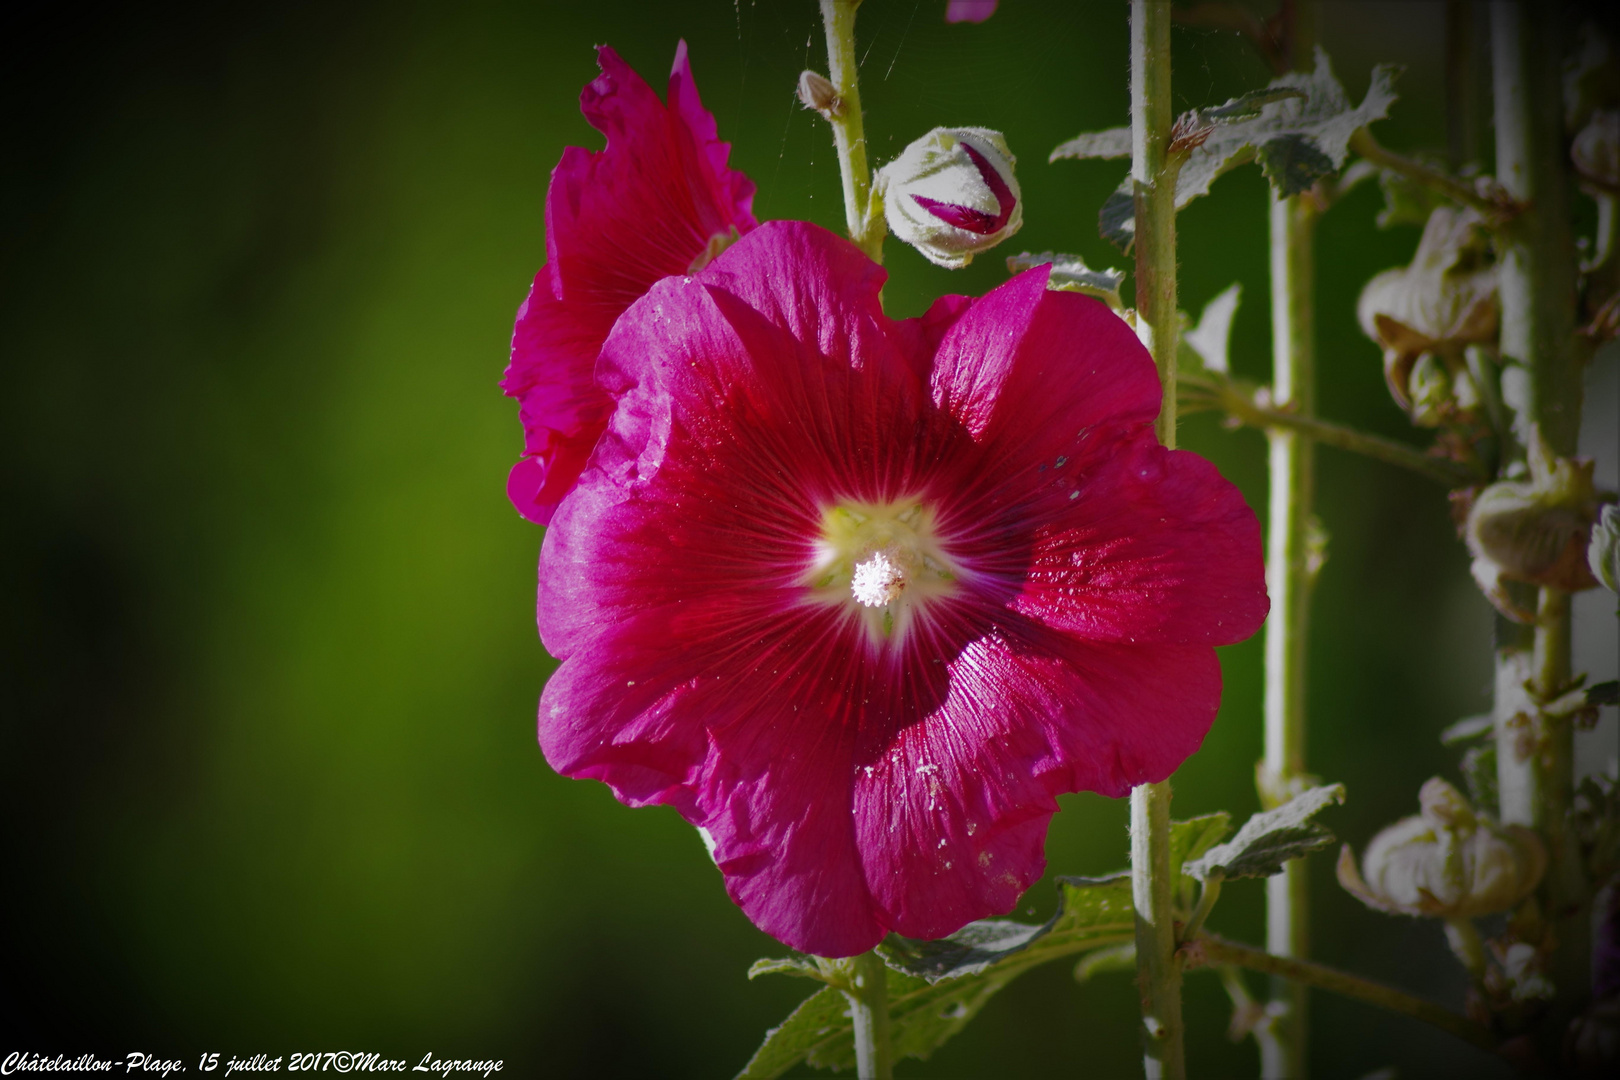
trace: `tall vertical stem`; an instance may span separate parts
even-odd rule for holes
[[[1131,109],[1133,144],[1132,167],[1135,200],[1136,300],[1138,318],[1162,380],[1163,398],[1158,425],[1159,439],[1169,448],[1176,444],[1176,355],[1178,334],[1175,221],[1176,164],[1169,159],[1168,149],[1172,118],[1170,36],[1171,13],[1168,0],[1131,0]],[[1131,852],[1138,977],[1144,1021],[1144,1069],[1149,1080],[1183,1080],[1186,1074],[1181,998],[1181,973],[1175,957],[1176,946],[1169,858],[1170,782],[1140,785],[1131,793]]]
[[[830,118],[840,167],[847,228],[851,239],[876,261],[881,262],[884,231],[880,215],[871,214],[871,182],[858,81],[858,63],[855,45],[855,18],[861,0],[819,0],[825,28],[829,63],[829,75],[842,106]]]
[[[1308,609],[1313,580],[1311,529],[1314,486],[1314,443],[1298,432],[1277,427],[1269,429],[1269,492],[1267,586],[1272,604],[1265,635],[1264,752],[1260,777],[1261,799],[1268,808],[1289,798],[1305,774],[1305,701]],[[1314,416],[1314,205],[1308,198],[1272,196],[1270,211],[1270,263],[1273,358],[1272,394],[1277,404],[1305,417]],[[1302,983],[1273,978],[1272,1001],[1283,1006],[1272,1026],[1273,1039],[1261,1042],[1261,1075],[1267,1080],[1302,1078],[1307,1074],[1307,989]],[[1287,862],[1283,873],[1267,879],[1267,949],[1277,956],[1308,959],[1308,881],[1304,861]],[[1285,21],[1292,37],[1285,50],[1298,70],[1313,65],[1314,3],[1294,0]]]
[[[893,1073],[889,1014],[886,990],[886,967],[874,951],[853,958],[851,988],[845,991],[851,1010],[857,1069],[859,1080],[891,1080]]]
[[[1497,145],[1497,180],[1526,210],[1504,226],[1499,238],[1503,360],[1522,364],[1529,371],[1529,416],[1548,448],[1562,457],[1575,453],[1582,405],[1582,366],[1575,348],[1575,255],[1567,203],[1567,179],[1560,107],[1560,20],[1556,9],[1543,10],[1508,0],[1495,0],[1491,7],[1493,99]],[[1588,957],[1583,872],[1567,827],[1573,788],[1572,734],[1568,719],[1540,714],[1534,701],[1560,689],[1570,676],[1570,607],[1567,594],[1544,588],[1533,635],[1509,633],[1498,647],[1495,709],[1501,816],[1505,822],[1536,828],[1547,842],[1551,862],[1537,899],[1548,922],[1544,944],[1557,946],[1550,970],[1564,1009],[1586,992]]]

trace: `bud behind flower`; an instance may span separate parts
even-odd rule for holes
[[[1460,919],[1493,914],[1511,907],[1537,886],[1547,863],[1544,849],[1534,832],[1518,826],[1502,826],[1473,809],[1459,791],[1438,777],[1426,782],[1420,794],[1421,815],[1400,820],[1382,831],[1369,844],[1359,872],[1348,844],[1343,849],[1337,870],[1341,885],[1372,908],[1394,914]]]
[[[878,183],[884,186],[885,211],[891,233],[915,247],[933,263],[949,268],[966,267],[974,254],[985,251],[1017,232],[1022,223],[1021,193],[1013,170],[1015,160],[1001,134],[985,128],[940,128],[910,144],[898,158],[879,171]]]
[[[1515,607],[1502,584],[1507,579],[1574,592],[1594,587],[1598,583],[1588,564],[1592,527],[1604,502],[1611,502],[1614,496],[1596,491],[1592,482],[1593,462],[1555,457],[1537,432],[1532,434],[1529,457],[1530,479],[1498,481],[1481,492],[1468,513],[1465,539],[1473,558],[1472,573],[1487,597],[1505,616],[1525,623],[1533,620],[1534,614]]]

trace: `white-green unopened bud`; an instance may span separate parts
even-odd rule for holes
[[[1620,507],[1611,504],[1604,507],[1598,522],[1593,528],[1587,554],[1589,566],[1593,574],[1603,586],[1612,592],[1620,593]]]
[[[982,128],[941,128],[911,143],[897,159],[879,171],[878,182],[883,185],[885,213],[891,234],[919,249],[930,261],[950,269],[967,266],[974,254],[985,251],[1017,232],[1022,223],[1021,193],[1013,169],[1015,161],[1001,133]]]
[[[1537,886],[1546,866],[1545,851],[1534,832],[1517,826],[1502,826],[1476,811],[1453,786],[1436,777],[1425,784],[1420,795],[1421,814],[1395,823],[1374,836],[1358,869],[1351,849],[1345,846],[1337,869],[1341,884],[1370,907],[1391,913],[1452,919],[1477,917],[1509,909]]]

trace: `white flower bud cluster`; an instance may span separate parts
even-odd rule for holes
[[[1540,840],[1532,831],[1516,826],[1502,826],[1472,808],[1462,794],[1442,779],[1432,778],[1420,790],[1420,815],[1403,819],[1380,832],[1369,845],[1359,871],[1349,845],[1343,849],[1337,870],[1341,885],[1372,908],[1394,914],[1457,919],[1487,915],[1509,909],[1536,887],[1545,869],[1546,855]]]
[[[1022,223],[1021,193],[1013,169],[1015,159],[1001,134],[985,128],[940,128],[910,144],[898,158],[879,171],[877,183],[882,186],[885,212],[891,234],[915,247],[934,264],[957,269],[968,264],[973,255],[995,246],[1018,231]]]

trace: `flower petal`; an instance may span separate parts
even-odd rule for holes
[[[1221,678],[1213,648],[1165,646],[1137,647],[1085,642],[1017,620],[974,642],[950,664],[949,696],[927,718],[900,731],[884,751],[876,754],[857,772],[855,802],[857,836],[874,898],[897,933],[932,939],[951,932],[973,919],[1007,912],[1044,870],[1042,847],[1057,793],[1088,790],[1119,797],[1136,784],[1162,780],[1199,746],[1218,709]]]
[[[973,304],[945,336],[936,359],[932,387],[935,402],[960,420],[978,443],[994,446],[1009,463],[1030,463],[1066,452],[1081,431],[1095,427],[1130,430],[1153,422],[1161,405],[1161,388],[1151,357],[1126,324],[1097,299],[1046,288],[1048,265],[1026,270]]]
[[[1167,451],[1145,434],[1080,473],[1069,498],[1058,501],[1037,533],[1014,610],[1091,640],[1222,645],[1244,640],[1258,629],[1269,612],[1258,520],[1237,489],[1204,458],[1186,451]]]
[[[598,50],[602,74],[581,92],[584,116],[609,140],[603,152],[568,148],[553,173],[546,208],[548,262],[518,314],[503,391],[522,400],[526,449],[509,482],[509,492],[520,513],[544,525],[575,481],[611,410],[611,398],[593,381],[596,354],[618,315],[664,276],[683,274],[723,243],[756,225],[751,210],[754,186],[742,173],[727,168],[729,145],[718,140],[714,117],[701,107],[683,43],[678,46],[666,105],[610,47]]]

